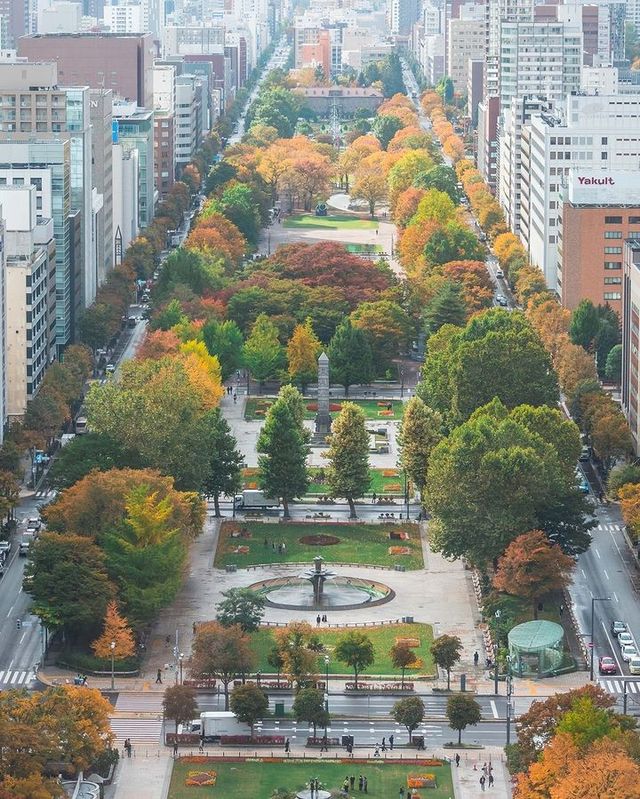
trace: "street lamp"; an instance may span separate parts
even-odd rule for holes
[[[329,710],[329,656],[325,655],[324,659],[325,667],[325,710],[328,714]]]
[[[404,494],[406,513],[406,520],[409,521],[409,483],[407,473],[405,469],[404,476]]]
[[[507,658],[507,673],[506,682],[507,694],[506,717],[506,745],[510,745],[511,729],[511,700],[513,689],[511,670],[511,657],[510,654]]]
[[[111,641],[110,645],[111,655],[111,691],[114,691],[114,667],[115,651],[116,645],[115,641]]]
[[[181,686],[183,682],[183,665],[184,653],[181,652],[179,655],[179,682]]]
[[[593,681],[594,677],[594,652],[595,648],[594,633],[595,609],[595,603],[598,601],[611,601],[611,597],[592,597],[591,602],[591,642],[590,665],[590,680]]]
[[[260,687],[261,685],[261,678],[262,674],[261,671],[257,671],[256,676],[257,686]]]

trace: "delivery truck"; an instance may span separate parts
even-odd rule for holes
[[[201,713],[199,718],[194,720],[180,728],[178,732],[190,733],[194,733],[200,736],[206,742],[218,742],[221,736],[226,736],[251,735],[251,730],[249,725],[238,720],[234,713],[226,711],[206,711]]]
[[[266,497],[263,491],[257,490],[244,490],[241,495],[236,495],[234,499],[235,510],[247,509],[245,510],[264,509],[279,507],[280,503],[279,499]]]

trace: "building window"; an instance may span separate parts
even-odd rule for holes
[[[601,160],[607,160],[608,156],[607,152],[602,152],[601,155]]]
[[[604,270],[622,270],[622,262],[616,261],[604,261]]]
[[[605,247],[604,250],[605,254],[622,254],[622,248],[620,247]]]
[[[605,301],[606,300],[621,300],[621,293],[619,292],[604,292],[603,296]]]
[[[605,231],[604,236],[605,239],[621,239],[622,237],[622,232],[620,231]]]
[[[606,285],[617,284],[621,284],[622,282],[622,278],[620,277],[605,277],[604,280],[604,284]]]
[[[605,216],[605,224],[622,224],[622,216]],[[631,222],[631,217],[630,220]]]

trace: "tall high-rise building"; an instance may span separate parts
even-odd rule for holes
[[[113,183],[112,150],[113,125],[112,106],[112,94],[111,90],[91,89],[90,94],[90,120],[92,128],[92,201],[95,207],[96,195],[101,198],[102,212],[94,218],[94,229],[92,233],[94,237],[97,286],[102,285],[113,265]]]
[[[120,144],[124,151],[136,150],[138,155],[138,224],[140,229],[146,228],[152,221],[155,203],[154,168],[154,136],[153,111],[138,107],[133,103],[113,103],[113,116],[117,132],[116,143]]]

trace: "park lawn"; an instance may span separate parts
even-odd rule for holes
[[[401,420],[404,409],[404,403],[400,400],[381,400],[377,399],[365,400],[360,399],[356,400],[342,399],[332,400],[330,406],[332,418],[336,416],[345,401],[353,402],[363,410],[368,421],[377,421],[381,422]],[[264,419],[269,408],[276,399],[272,397],[249,397],[245,404],[244,416],[246,421],[259,421]],[[315,419],[316,413],[315,404],[317,400],[306,398],[307,406],[315,406],[307,409],[305,418],[309,420]],[[386,409],[390,403],[391,409]]]
[[[357,791],[357,777],[362,773],[368,780],[368,795],[374,799],[395,799],[399,794],[400,785],[407,787],[407,775],[430,773],[436,774],[438,787],[434,789],[420,789],[420,795],[429,799],[450,799],[453,795],[450,765],[435,766],[403,765],[372,761],[365,764],[357,763],[293,759],[285,762],[265,762],[261,761],[193,763],[178,761],[174,763],[168,799],[236,799],[270,799],[275,789],[283,787],[294,792],[303,789],[311,777],[318,778],[323,788],[337,795],[346,776],[353,774],[356,778],[355,795]],[[214,786],[186,787],[185,780],[189,771],[216,771],[218,783]]]
[[[367,496],[371,496],[374,492],[377,496],[392,496],[404,497],[404,476],[396,469],[369,468],[370,484]],[[311,467],[309,470],[311,480],[307,494],[310,495],[325,495],[329,492],[326,482],[318,481],[317,477],[325,471],[319,467]]]
[[[348,252],[354,254],[378,254],[383,252],[383,246],[375,244],[348,243],[344,245],[347,251]]]
[[[406,669],[406,678],[416,675],[431,675],[435,672],[430,652],[433,635],[432,627],[426,623],[403,624],[372,626],[355,630],[364,633],[371,639],[374,646],[375,659],[373,664],[361,673],[362,679],[395,676],[400,680],[401,672],[393,666],[390,656],[390,650],[399,638],[412,638],[419,639],[419,646],[413,650],[416,654],[417,664],[415,669]],[[320,674],[325,670],[324,655],[329,654],[329,674],[352,674],[350,667],[336,658],[333,653],[339,639],[354,628],[321,628],[313,628],[325,648],[319,655],[318,668]],[[251,645],[256,653],[258,662],[256,668],[265,673],[273,673],[273,667],[268,665],[267,656],[276,644],[272,628],[264,627],[251,634]],[[331,623],[336,623],[336,617],[329,614]]]
[[[375,220],[365,219],[355,216],[344,214],[334,214],[323,217],[318,217],[313,214],[303,214],[285,218],[282,225],[287,228],[328,229],[374,229],[378,227],[378,222]]]
[[[393,568],[395,564],[402,564],[408,569],[423,569],[423,559],[419,528],[416,524],[365,524],[289,523],[267,524],[251,521],[224,521],[221,526],[215,558],[215,566],[222,569],[228,564],[234,564],[241,568],[257,564],[310,562],[320,552],[329,563],[346,563],[379,565]],[[301,538],[318,534],[336,536],[340,543],[320,547],[316,544],[301,543]],[[409,540],[395,540],[388,537],[391,531],[398,532],[403,531],[410,533]],[[389,554],[389,548],[393,546],[408,547],[409,554],[401,555]],[[277,552],[280,543],[287,545],[284,553]],[[232,537],[232,533],[241,533],[236,537]],[[248,552],[242,550],[246,547]]]

